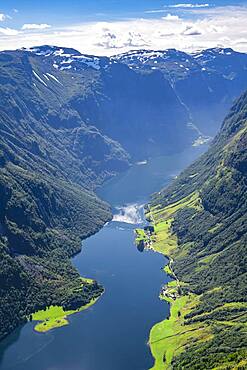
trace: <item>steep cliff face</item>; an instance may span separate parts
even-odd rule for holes
[[[35,155],[35,161],[40,160],[44,164],[56,165],[60,171],[60,176],[69,176],[73,181],[82,183],[86,186],[92,187],[109,176],[128,166],[128,154],[120,147],[122,146],[103,134],[92,125],[86,125],[76,110],[72,108],[68,102],[72,94],[71,90],[78,88],[83,95],[86,85],[81,81],[82,88],[73,81],[72,76],[67,76],[60,81],[53,74],[48,74],[46,64],[39,59],[37,61],[24,52],[18,52],[1,53],[0,58],[0,75],[2,79],[1,90],[1,138],[7,144],[12,141],[16,144],[13,150],[17,155],[21,150],[21,154],[29,152],[31,156],[30,160],[26,160],[25,166],[29,165]]]
[[[41,89],[48,99],[55,85],[60,97],[60,103],[63,96],[62,106],[56,108],[67,112],[69,106],[73,113],[88,126],[93,125],[104,135],[118,141],[129,154],[136,159],[167,153],[179,151],[191,144],[198,135],[196,131],[187,126],[189,122],[189,117],[187,111],[176,95],[169,82],[162,78],[160,71],[154,71],[150,75],[137,73],[124,64],[110,58],[87,56],[81,54],[74,50],[45,46],[27,51],[19,51],[20,55],[24,55],[32,67],[32,82],[36,88]],[[48,112],[49,121],[53,127],[59,127],[71,125],[76,126],[76,119],[72,115],[68,123],[54,119],[58,112],[54,112]],[[54,94],[49,100],[54,98]]]
[[[195,369],[246,368],[246,342],[247,294],[246,256],[247,234],[246,214],[247,208],[246,196],[247,188],[247,158],[246,154],[247,140],[247,92],[235,104],[226,118],[220,132],[216,137],[209,151],[186,170],[175,180],[173,184],[156,195],[151,206],[153,210],[155,222],[159,225],[163,221],[168,219],[171,224],[168,234],[177,244],[167,252],[174,261],[171,266],[174,275],[178,279],[177,298],[171,306],[181,304],[180,317],[173,318],[177,324],[177,340],[174,344],[171,366],[175,369]]]
[[[236,52],[231,49],[213,48],[190,54],[173,49],[157,51],[141,50],[133,51],[114,57],[119,61],[126,64],[137,72],[148,73],[155,71],[160,71],[164,77],[170,84],[180,100],[187,109],[192,123],[197,126],[202,133],[213,136],[219,128],[222,121],[233,102],[246,89],[247,67],[247,54]]]
[[[125,66],[118,63],[110,65],[101,77],[100,102],[96,105],[91,96],[82,103],[81,96],[73,98],[72,104],[84,119],[94,120],[97,124],[98,129],[119,142],[135,159],[141,159],[162,154],[181,151],[184,147],[192,144],[193,140],[197,137],[197,133],[188,127],[189,117],[186,110],[179,101],[176,95],[168,82],[163,79],[160,72],[155,72],[149,75],[136,73]]]
[[[99,230],[111,217],[110,207],[97,198],[92,190],[106,179],[127,168],[129,164],[129,156],[119,144],[101,133],[93,126],[86,126],[76,111],[66,105],[66,95],[61,84],[53,75],[40,77],[26,54],[22,52],[0,54],[1,101],[0,106],[0,193],[1,198],[0,213],[0,323],[0,337],[4,336],[25,320],[34,310],[53,304],[63,305],[80,294],[76,301],[88,303],[93,292],[84,293],[79,275],[70,263],[69,257],[80,250],[80,240]],[[96,295],[102,291],[96,284],[94,291]]]

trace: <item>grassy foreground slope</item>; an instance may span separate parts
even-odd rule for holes
[[[247,260],[246,235],[247,187],[247,92],[235,104],[226,118],[220,131],[208,152],[186,170],[167,188],[155,195],[149,207],[147,216],[154,225],[154,232],[147,236],[150,246],[157,251],[170,257],[170,264],[165,270],[175,278],[161,293],[161,297],[171,302],[171,314],[169,319],[155,325],[150,332],[150,345],[155,361],[154,369],[246,369],[247,365],[247,277],[246,272]]]

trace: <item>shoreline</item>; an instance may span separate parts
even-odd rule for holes
[[[159,298],[166,301],[169,305],[170,313],[167,318],[157,323],[151,328],[148,342],[154,361],[154,366],[149,370],[159,370],[170,369],[173,358],[178,354],[182,352],[184,346],[189,342],[201,337],[210,336],[206,326],[198,324],[185,324],[185,317],[198,303],[200,297],[188,291],[185,295],[182,289],[187,285],[178,279],[172,268],[174,254],[179,253],[178,249],[177,238],[172,232],[172,223],[175,215],[178,210],[185,207],[200,209],[200,203],[198,194],[192,193],[187,197],[160,209],[159,206],[151,207],[147,204],[146,218],[150,226],[143,229],[136,229],[136,244],[142,244],[145,248],[161,254],[168,259],[168,263],[163,267],[163,271],[173,279],[162,287]]]
[[[71,310],[65,311],[62,306],[51,306],[45,310],[40,310],[36,312],[31,316],[33,316],[32,321],[37,321],[34,327],[34,331],[40,333],[44,333],[57,328],[64,326],[69,325],[68,315],[69,316],[79,313],[93,306],[104,293],[104,290],[98,297],[94,298],[87,304],[82,306],[75,310]]]
[[[69,325],[68,316],[81,312],[89,308],[95,304],[101,297],[105,291],[104,286],[102,293],[96,297],[90,300],[90,302],[76,309],[72,310],[67,310],[65,311],[61,305],[53,305],[49,306],[45,309],[34,312],[28,316],[33,319],[27,318],[26,322],[31,321],[37,321],[34,327],[34,331],[40,333],[44,333],[57,328],[64,326]],[[111,213],[111,217],[108,218],[100,228],[93,232],[88,233],[88,235],[80,241],[80,246],[77,251],[67,258],[73,263],[73,258],[78,255],[82,252],[82,245],[85,240],[98,233],[102,229],[113,219],[113,215]],[[97,282],[96,280],[80,276],[82,282],[91,283]],[[73,267],[77,270],[74,264]]]

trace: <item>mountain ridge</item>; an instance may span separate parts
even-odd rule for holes
[[[247,108],[247,93],[244,93],[233,106],[223,123],[222,127],[208,151],[178,176],[171,185],[155,194],[146,215],[154,226],[154,232],[141,238],[147,246],[170,257],[170,263],[165,269],[173,278],[162,291],[161,297],[171,303],[171,313],[170,318],[153,326],[150,336],[150,343],[155,362],[153,369],[157,370],[162,368],[171,369],[241,369],[246,367],[247,344],[246,339],[247,296],[246,253],[247,232],[246,227],[246,196],[247,184],[246,180]]]
[[[233,102],[246,88],[245,82],[247,74],[247,58],[246,53],[237,52],[230,48],[214,48],[206,49],[191,53],[187,53],[175,49],[157,50],[148,50],[144,49],[131,51],[110,57],[96,56],[81,53],[73,49],[51,46],[28,48],[23,51],[47,58],[52,56],[55,58],[53,64],[57,70],[73,70],[85,68],[91,68],[99,71],[104,70],[106,71],[114,65],[124,64],[137,73],[142,74],[148,74],[156,72],[160,72],[163,77],[163,82],[167,80],[173,91],[183,105],[189,113],[189,120],[206,136],[214,136],[219,128],[222,121],[227,111],[231,106]]]

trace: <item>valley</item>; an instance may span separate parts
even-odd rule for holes
[[[74,49],[45,45],[37,47],[0,52],[0,280],[0,368],[20,370],[57,368],[76,370],[82,367],[98,370],[102,366],[106,369],[170,369],[223,369],[233,365],[237,370],[245,365],[246,294],[245,290],[246,138],[246,93],[236,100],[246,88],[247,68],[247,54],[219,47],[189,54],[173,49],[161,51],[138,50],[110,57],[101,57],[82,54]],[[144,211],[151,228],[147,233],[143,207],[149,202]],[[134,231],[137,227],[138,249],[134,244]],[[163,271],[164,257],[170,261]],[[210,142],[209,150],[193,163],[206,149]],[[213,139],[226,115],[219,134]],[[236,345],[228,346],[233,337]],[[69,344],[73,349],[68,353]]]
[[[166,260],[161,256],[152,252],[140,253],[134,244],[134,231],[137,221],[139,226],[145,224],[143,205],[148,199],[149,195],[171,181],[172,176],[178,173],[203,152],[207,147],[191,148],[179,155],[161,157],[150,161],[145,165],[135,165],[99,189],[98,195],[112,205],[114,214],[113,221],[103,227],[98,233],[83,241],[81,253],[73,258],[73,264],[81,275],[90,277],[95,279],[104,286],[105,291],[96,304],[82,312],[73,314],[67,317],[69,324],[45,333],[39,333],[35,331],[36,321],[29,322],[14,332],[0,343],[0,369],[29,370],[40,370],[54,366],[64,369],[78,369],[78,367],[89,367],[96,370],[101,366],[111,370],[128,368],[135,369],[151,368],[153,361],[148,344],[149,329],[158,321],[169,315],[169,306],[158,298],[162,284],[170,279],[161,269]],[[136,178],[143,179],[136,185]],[[96,349],[98,356],[94,355]],[[44,311],[49,314],[49,310]]]

